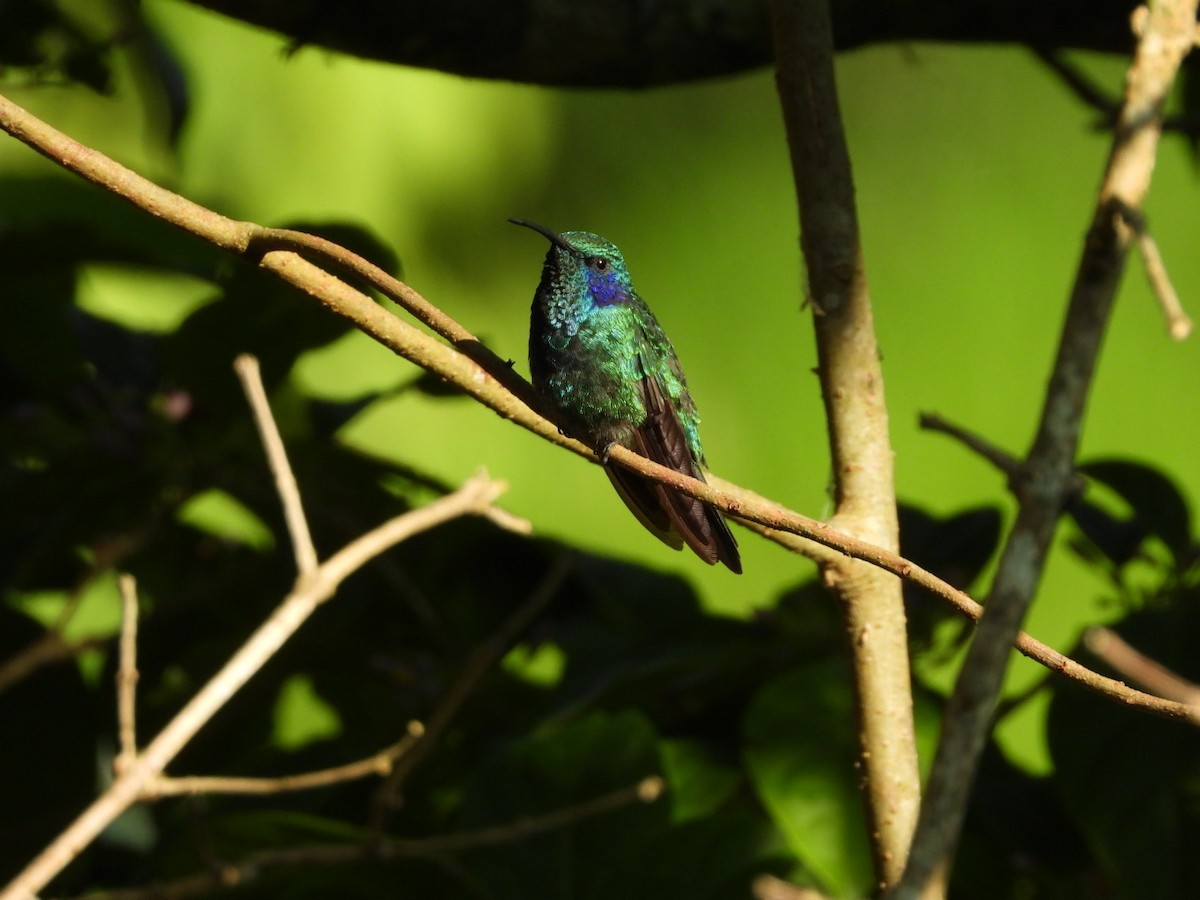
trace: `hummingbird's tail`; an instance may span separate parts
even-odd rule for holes
[[[646,528],[670,546],[679,550],[684,542],[703,560],[711,565],[720,562],[739,575],[742,570],[737,544],[720,512],[702,501],[625,469],[609,466],[606,470],[620,497]],[[647,411],[646,420],[631,432],[627,446],[649,459],[701,481],[705,480],[673,408],[663,398],[657,379],[645,377],[642,381]]]
[[[610,465],[606,471],[619,496],[647,530],[674,549],[681,549],[685,543],[704,561],[711,565],[720,562],[739,575],[742,571],[737,543],[720,512],[707,504],[678,491],[647,479],[629,470]],[[702,473],[694,468],[684,473],[704,481]],[[646,455],[639,447],[638,453]]]

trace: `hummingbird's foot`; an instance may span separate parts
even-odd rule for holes
[[[616,441],[610,441],[606,443],[599,449],[598,454],[601,464],[607,467],[612,449],[616,444]]]

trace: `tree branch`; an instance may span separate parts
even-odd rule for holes
[[[284,511],[286,524],[291,538],[298,572],[301,577],[309,576],[316,570],[318,563],[317,552],[313,544],[298,487],[277,426],[269,406],[258,361],[254,356],[244,354],[235,359],[234,368],[242,384],[258,430]]]
[[[432,857],[477,848],[515,843],[638,803],[653,803],[665,789],[661,777],[651,776],[629,787],[539,816],[524,818],[501,826],[426,838],[372,840],[365,843],[314,845],[260,852],[217,871],[190,876],[173,882],[135,889],[92,892],[86,895],[87,900],[158,900],[165,897],[181,900],[251,883],[269,870],[297,866],[342,865],[412,857]]]
[[[801,223],[801,243],[808,274],[819,363],[818,368],[829,431],[836,509],[833,520],[842,530],[894,552],[899,542],[891,449],[881,367],[863,261],[849,154],[840,114],[833,70],[833,33],[827,0],[775,0],[772,5],[777,84],[788,136]],[[839,601],[843,615],[856,699],[859,770],[878,885],[887,886],[899,879],[915,825],[920,797],[905,614],[900,582],[871,566],[835,557],[823,562],[822,576]]]
[[[1087,648],[1123,676],[1162,697],[1186,704],[1191,707],[1193,724],[1200,725],[1200,686],[1182,677],[1157,661],[1146,656],[1131,646],[1113,630],[1101,627],[1093,627],[1084,632],[1083,642]]]
[[[140,799],[154,799],[168,796],[210,794],[215,793],[264,795],[312,789],[350,781],[374,775],[386,775],[393,770],[395,764],[417,745],[425,733],[425,728],[420,722],[412,721],[407,726],[406,734],[398,741],[365,759],[326,769],[294,775],[271,778],[257,778],[210,776],[159,777],[150,782],[142,792]]]
[[[1002,554],[985,613],[970,647],[946,711],[943,728],[908,865],[894,897],[909,900],[922,896],[939,871],[946,872],[952,859],[965,814],[966,803],[1001,688],[1011,646],[1034,595],[1058,518],[1069,495],[1086,402],[1102,339],[1133,234],[1123,210],[1139,210],[1148,189],[1159,138],[1164,105],[1179,64],[1195,43],[1197,0],[1157,0],[1147,12],[1143,7],[1133,20],[1140,39],[1128,77],[1126,93],[1106,171],[1074,285],[1038,431],[1016,485],[1019,512]]]
[[[136,759],[137,753],[136,730],[136,687],[138,679],[136,660],[138,611],[136,583],[132,575],[122,574],[119,578],[119,587],[122,604],[118,670],[116,676],[118,719],[118,752],[113,763],[114,772],[119,777]]]

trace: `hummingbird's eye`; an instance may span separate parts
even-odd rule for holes
[[[588,258],[585,262],[589,267],[601,272],[606,270],[609,264],[606,258],[598,256],[594,256]]]

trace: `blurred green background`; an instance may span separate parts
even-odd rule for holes
[[[164,139],[165,100],[141,95],[128,61],[119,61],[112,95],[37,86],[7,93],[57,127],[180,193],[229,216],[264,223],[349,221],[363,224],[400,256],[404,279],[526,372],[528,309],[546,247],[537,237],[504,223],[515,214],[556,228],[595,230],[621,245],[636,282],[675,343],[701,411],[704,443],[714,472],[811,516],[827,516],[828,453],[798,251],[795,200],[772,76],[766,71],[726,80],[638,93],[564,91],[476,81],[358,61],[309,47],[287,57],[282,39],[170,0],[147,0],[144,8],[184,71],[189,109],[176,152]],[[900,499],[939,515],[990,503],[1012,511],[1001,476],[954,442],[918,429],[918,412],[934,411],[1020,455],[1030,440],[1109,141],[1086,108],[1024,49],[919,45],[879,47],[841,56],[838,73],[856,178],[866,260],[882,350]],[[744,619],[814,572],[811,564],[742,532],[743,578],[661,547],[628,515],[600,472],[470,403],[405,392],[372,403],[341,429],[336,439],[456,484],[481,465],[512,484],[503,505],[533,521],[537,534],[686,577],[712,611]],[[1192,503],[1200,496],[1197,344],[1171,342],[1135,258],[1130,263],[1093,392],[1081,457],[1140,459],[1172,475]],[[151,331],[170,331],[209,294],[201,281],[106,264],[83,272],[80,288],[86,310]],[[1195,313],[1200,287],[1194,159],[1182,141],[1165,141],[1146,212],[1177,289]],[[411,382],[415,370],[356,332],[304,357],[293,373],[294,384],[310,397],[346,401]],[[1051,645],[1069,649],[1082,627],[1110,617],[1109,585],[1066,552],[1055,552],[1027,629]],[[1041,730],[1044,703],[1033,702],[1005,723],[1000,739],[1015,761],[1035,772],[1049,767]],[[14,140],[0,141],[0,171],[70,178]],[[1075,61],[1114,94],[1122,87],[1124,59],[1077,57]],[[1011,687],[1019,690],[1044,674],[1022,659],[1011,674]],[[946,685],[952,668],[940,659],[924,675]],[[210,360],[233,380],[230,358]]]

